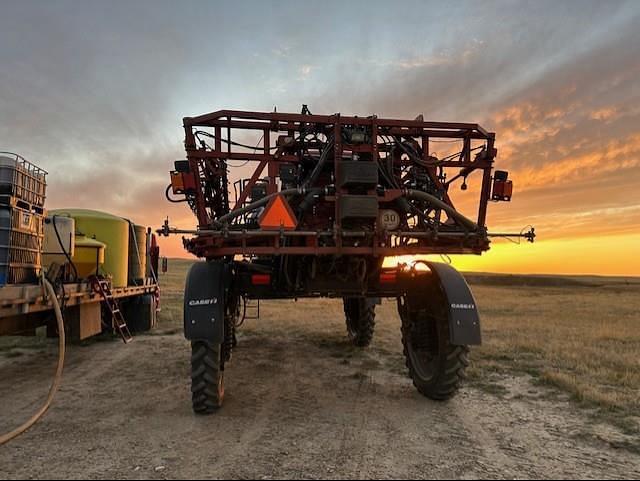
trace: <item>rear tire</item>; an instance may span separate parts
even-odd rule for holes
[[[224,376],[221,367],[221,345],[202,341],[192,341],[191,369],[192,389],[191,387],[193,411],[197,414],[210,414],[219,409],[222,405],[224,397]]]
[[[369,346],[373,338],[375,326],[375,305],[371,303],[365,298],[344,298],[343,301],[348,335],[353,344],[359,347],[365,347]]]
[[[156,311],[156,302],[155,298],[151,293],[146,295],[138,296],[126,301],[127,302],[120,306],[126,321],[129,328],[132,333],[138,333],[147,332],[151,330],[155,327],[157,322]]]
[[[450,344],[448,320],[444,308],[445,304],[439,303],[434,298],[427,308],[423,303],[417,309],[413,309],[406,298],[398,298],[398,309],[402,322],[402,337],[403,349],[409,374],[417,390],[426,397],[435,400],[441,401],[449,399],[454,396],[465,376],[465,370],[469,363],[468,359],[469,347]]]

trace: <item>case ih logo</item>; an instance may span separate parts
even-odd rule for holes
[[[208,299],[190,300],[189,302],[189,306],[202,306],[215,304],[218,300],[214,298],[212,299]]]
[[[475,304],[474,304],[453,303],[452,302],[451,307],[452,309],[456,309],[473,310],[476,308]]]

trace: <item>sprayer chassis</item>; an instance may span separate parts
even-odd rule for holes
[[[488,249],[489,243],[484,226],[491,193],[495,134],[488,132],[477,124],[461,123],[412,121],[350,116],[252,112],[224,110],[213,113],[184,119],[185,143],[189,170],[181,175],[186,179],[183,191],[198,219],[198,231],[172,231],[196,235],[185,241],[185,249],[199,257],[212,258],[234,255],[355,255],[378,256],[430,254],[479,254]],[[322,225],[307,226],[301,225],[295,230],[252,228],[248,229],[214,224],[215,219],[246,206],[257,184],[265,184],[267,196],[280,191],[278,180],[282,165],[300,166],[303,161],[299,139],[312,132],[335,139],[329,162],[337,179],[343,167],[354,155],[377,163],[386,158],[399,181],[416,162],[384,139],[398,138],[415,143],[425,164],[431,183],[441,194],[441,201],[456,210],[447,191],[454,182],[464,180],[476,171],[481,172],[476,223],[479,227],[474,231],[454,225],[446,227],[385,229],[379,224],[369,231],[346,227],[341,210],[341,198],[350,194],[347,189],[338,185],[323,194],[322,202],[333,205]],[[234,206],[230,207],[226,185],[226,171],[234,161],[258,164],[251,175],[240,187]],[[362,194],[375,196],[381,210],[407,195],[408,188],[388,185],[383,189],[372,189]],[[461,153],[434,163],[431,154],[434,142],[459,141]],[[252,150],[238,146],[243,133],[258,131],[262,140]],[[366,141],[352,142],[344,132],[366,132]],[[198,142],[200,129],[209,129],[210,146]],[[479,142],[485,145],[481,155],[473,155]],[[456,171],[447,179],[446,173]]]

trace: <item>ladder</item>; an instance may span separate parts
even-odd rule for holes
[[[112,293],[109,281],[105,277],[95,275],[90,278],[91,285],[94,291],[101,296],[111,315],[112,328],[120,335],[124,343],[127,344],[131,342],[133,338],[126,322],[119,307],[119,303]]]
[[[260,299],[247,299],[245,306],[244,319],[254,320],[259,319],[260,315]]]

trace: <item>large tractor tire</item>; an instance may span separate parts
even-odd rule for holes
[[[414,385],[421,394],[430,399],[442,401],[451,398],[457,391],[465,375],[465,370],[468,365],[468,356],[469,350],[467,346],[451,345],[450,340],[449,325],[446,313],[446,304],[438,299],[432,299],[432,303],[416,302],[417,306],[412,308],[411,300],[405,296],[398,299],[398,309],[402,322],[402,337],[403,349],[409,374]]]
[[[353,344],[359,347],[367,347],[371,342],[373,338],[375,326],[375,304],[364,298],[345,298],[343,299],[347,330],[348,335]]]
[[[224,374],[221,368],[221,345],[202,341],[192,341],[191,369],[192,387],[192,401],[193,409],[196,414],[210,414],[214,412],[222,406],[224,395]]]

